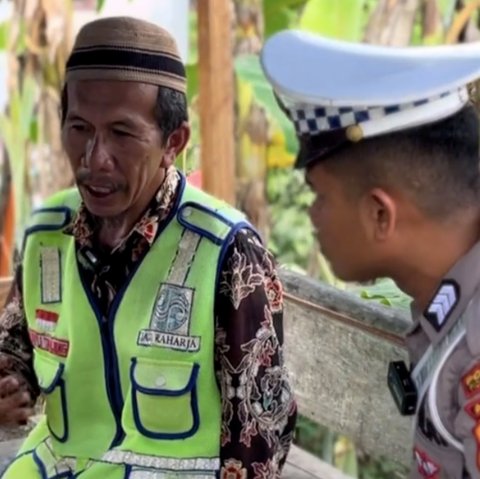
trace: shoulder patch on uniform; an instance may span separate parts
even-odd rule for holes
[[[478,469],[480,470],[480,397],[466,404],[464,408],[467,414],[475,421],[475,425],[472,430],[473,437],[477,446],[476,457],[476,464]]]
[[[424,313],[425,318],[427,319],[438,333],[446,323],[450,315],[458,303],[460,296],[460,289],[458,284],[452,280],[446,280],[442,282],[433,299]]]
[[[466,404],[464,408],[468,415],[474,419],[475,421],[479,421],[480,419],[480,398],[478,398]]]
[[[414,449],[414,456],[418,471],[421,476],[426,479],[438,479],[440,471],[440,466],[429,457],[426,452],[423,451],[416,447]]]
[[[462,386],[466,397],[470,398],[480,393],[480,363],[478,363],[470,369],[461,379]]]

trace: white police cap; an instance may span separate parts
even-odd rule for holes
[[[343,145],[371,137],[435,122],[452,115],[461,109],[469,100],[466,85],[480,77],[480,43],[474,43],[449,46],[396,48],[344,42],[325,38],[307,32],[290,30],[276,34],[265,43],[261,56],[262,67],[274,90],[280,104],[293,123],[300,141],[300,151],[296,166],[303,167],[326,156]]]

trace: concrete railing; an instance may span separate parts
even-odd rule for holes
[[[391,397],[386,381],[388,362],[395,359],[407,359],[402,335],[410,324],[404,312],[367,301],[319,282],[283,269],[281,275],[286,294],[285,331],[286,359],[292,378],[301,413],[336,432],[347,435],[366,452],[375,457],[386,457],[400,464],[408,465],[411,457],[411,419],[400,416]]]

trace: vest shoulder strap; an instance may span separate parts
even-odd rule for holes
[[[244,228],[254,230],[253,226],[250,224],[243,213],[237,210],[225,202],[213,197],[202,191],[187,184],[185,188],[180,206],[177,213],[177,220],[182,226],[203,236],[209,239],[218,245],[223,244],[225,240],[235,232]]]
[[[27,234],[37,231],[52,231],[60,229],[66,226],[71,220],[74,213],[78,208],[80,204],[80,196],[77,188],[71,188],[56,193],[47,199],[41,207],[33,212],[27,225]]]
[[[233,233],[243,228],[254,230],[253,226],[249,223],[244,214],[226,203],[196,188],[186,184],[177,213],[177,220],[182,226],[203,236],[220,245]],[[37,231],[53,231],[61,229],[68,225],[81,202],[80,194],[76,188],[71,188],[54,194],[45,201],[41,208],[34,211],[27,226],[27,234]]]

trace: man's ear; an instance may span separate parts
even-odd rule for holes
[[[166,144],[161,167],[166,168],[171,166],[175,161],[177,157],[186,147],[189,141],[190,137],[190,127],[188,122],[183,122],[175,131],[171,133],[166,142]]]
[[[383,242],[389,239],[393,234],[397,226],[398,212],[398,206],[396,200],[387,192],[379,187],[371,190],[362,198],[361,203],[362,219],[368,234],[372,240]]]

